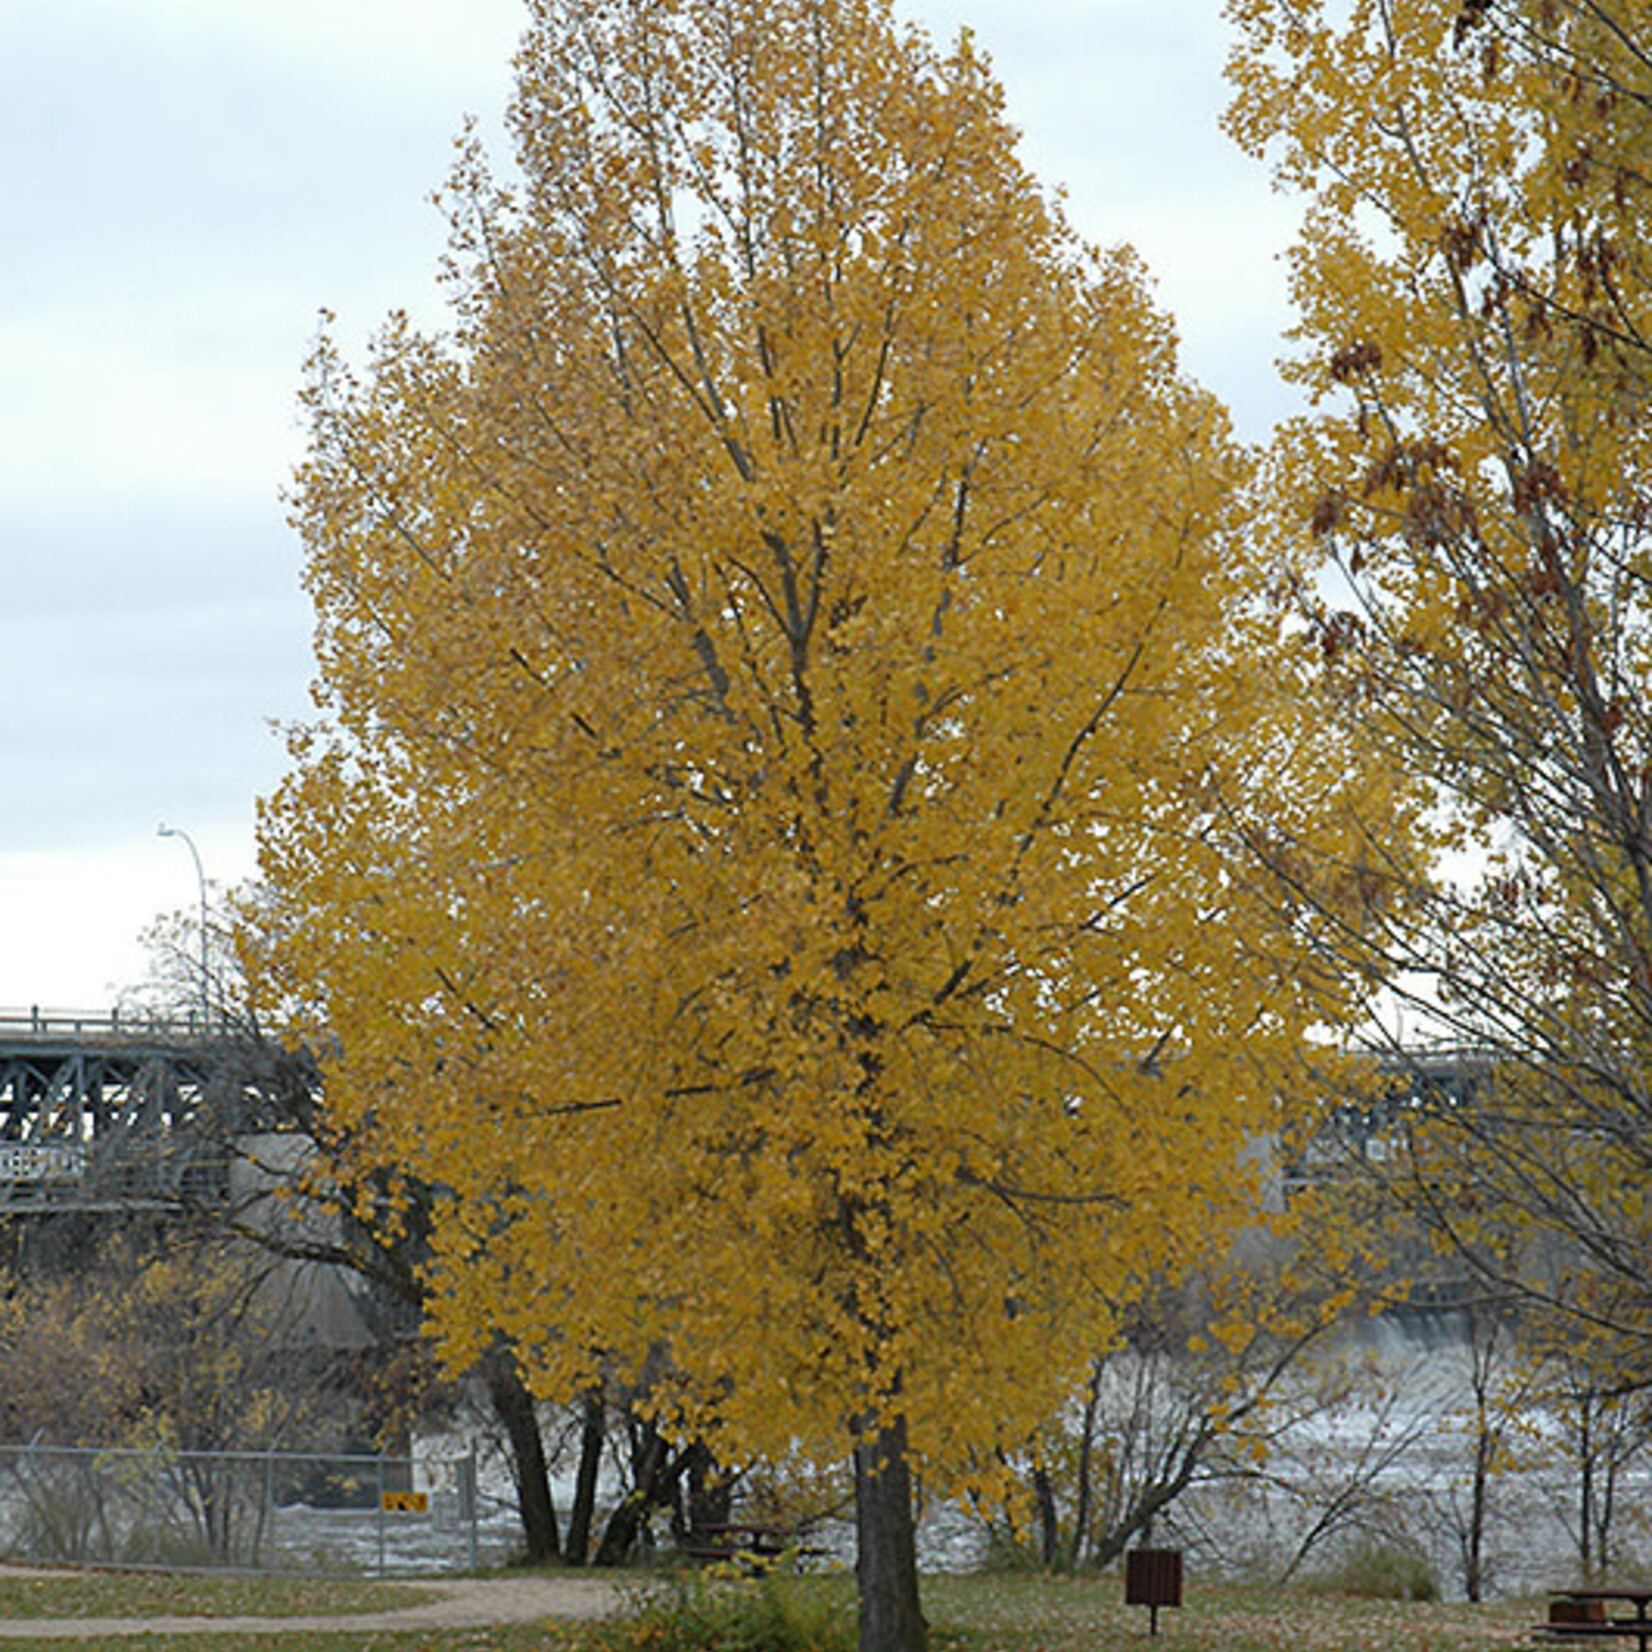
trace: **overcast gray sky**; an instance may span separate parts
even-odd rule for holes
[[[162,820],[191,832],[215,884],[250,874],[255,799],[278,781],[284,756],[269,723],[306,710],[309,618],[280,495],[298,449],[296,390],[319,308],[330,307],[357,341],[396,304],[429,314],[443,225],[425,197],[446,175],[451,142],[468,113],[494,133],[509,90],[509,59],[524,13],[508,0],[0,0],[0,501],[0,932],[0,1006],[102,1007],[144,973],[137,933],[158,914],[195,903],[195,872],[183,843],[155,835]],[[906,0],[901,11],[946,39],[967,22],[994,60],[1034,171],[1067,191],[1070,215],[1089,240],[1138,246],[1182,328],[1186,365],[1230,403],[1243,434],[1259,438],[1287,404],[1272,370],[1286,316],[1279,254],[1291,220],[1262,177],[1218,133],[1226,36],[1218,0]]]

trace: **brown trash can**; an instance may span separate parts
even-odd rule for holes
[[[1181,1607],[1183,1591],[1183,1556],[1181,1550],[1145,1548],[1126,1551],[1125,1604],[1144,1605],[1150,1609],[1150,1633],[1157,1635],[1157,1611],[1162,1607]]]

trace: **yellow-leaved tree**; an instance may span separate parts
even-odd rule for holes
[[[1320,409],[1283,435],[1274,468],[1280,519],[1298,539],[1334,553],[1341,579],[1318,585],[1320,631],[1375,739],[1432,789],[1453,858],[1393,910],[1407,921],[1382,930],[1383,967],[1412,986],[1427,1021],[1475,1049],[1473,1087],[1406,1110],[1416,1173],[1402,1184],[1417,1210],[1499,1283],[1520,1287],[1616,1336],[1625,1376],[1641,1382],[1652,1335],[1652,1227],[1644,1192],[1652,1158],[1652,426],[1652,7],[1643,0],[1229,0],[1240,32],[1231,127],[1307,204],[1293,269],[1302,349],[1292,371]],[[1503,1240],[1512,1213],[1526,1219],[1526,1245]]]
[[[875,0],[537,0],[519,63],[517,184],[502,188],[468,151],[453,182],[452,335],[389,323],[359,375],[323,346],[297,503],[319,623],[321,722],[293,738],[294,772],[263,815],[267,982],[325,1032],[327,1105],[354,1138],[446,1192],[434,1216],[435,1329],[458,1362],[506,1334],[546,1396],[580,1393],[604,1370],[648,1370],[662,1418],[714,1440],[725,1460],[854,1457],[863,1646],[885,1652],[922,1646],[910,1481],[979,1486],[1057,1405],[1134,1298],[1256,1210],[1246,1158],[1308,1027],[1340,1013],[1340,977],[1315,963],[1319,907],[1282,910],[1238,846],[1338,831],[1349,755],[1315,740],[1301,660],[1268,610],[1265,570],[1235,514],[1245,470],[1217,403],[1176,375],[1172,334],[1131,255],[1086,250],[1020,164],[995,82],[967,39],[943,55]],[[1355,829],[1331,855],[1358,884]]]

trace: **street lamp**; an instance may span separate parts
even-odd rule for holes
[[[200,911],[199,928],[202,1024],[203,1035],[209,1030],[210,1016],[210,984],[208,942],[208,895],[202,860],[194,840],[186,830],[172,827],[163,822],[158,827],[157,836],[182,839],[192,856],[197,876]]]

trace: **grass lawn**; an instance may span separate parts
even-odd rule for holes
[[[1200,1585],[1190,1578],[1184,1608],[1160,1610],[1158,1638],[1150,1639],[1148,1611],[1122,1605],[1122,1586],[1117,1579],[1085,1580],[981,1576],[932,1580],[926,1594],[926,1613],[945,1645],[968,1652],[1487,1652],[1519,1644],[1546,1609],[1527,1600],[1484,1605],[1373,1601],[1307,1591]]]
[[[989,1575],[927,1579],[924,1598],[937,1652],[1494,1652],[1519,1645],[1543,1608],[1527,1600],[1486,1606],[1368,1601],[1317,1593],[1189,1584],[1185,1607],[1161,1612],[1158,1639],[1149,1638],[1147,1612],[1122,1606],[1119,1581]],[[417,1587],[365,1583],[89,1575],[47,1580],[0,1580],[0,1616],[277,1615],[325,1611],[362,1612],[412,1603]],[[350,1630],[346,1616],[337,1630],[240,1635],[146,1635],[138,1639],[33,1637],[0,1640],[0,1652],[244,1652],[276,1647],[282,1652],[633,1652],[679,1652],[648,1631],[610,1633],[596,1649],[587,1625],[524,1626],[397,1632]],[[774,1586],[824,1598],[843,1627],[852,1625],[852,1592],[848,1578],[778,1580]],[[839,1652],[824,1645],[790,1648],[787,1652]],[[726,1652],[764,1652],[743,1643]]]
[[[316,1614],[378,1612],[413,1605],[430,1598],[430,1591],[417,1585],[295,1577],[234,1577],[89,1570],[30,1576],[0,1574],[0,1619],[189,1616],[213,1617],[251,1615],[275,1617]]]
[[[253,1635],[222,1635],[205,1632],[185,1634],[145,1634],[119,1637],[43,1637],[0,1640],[5,1652],[558,1652],[572,1645],[559,1634],[547,1634],[546,1630],[520,1626],[394,1633],[379,1631],[353,1632],[275,1632]]]

